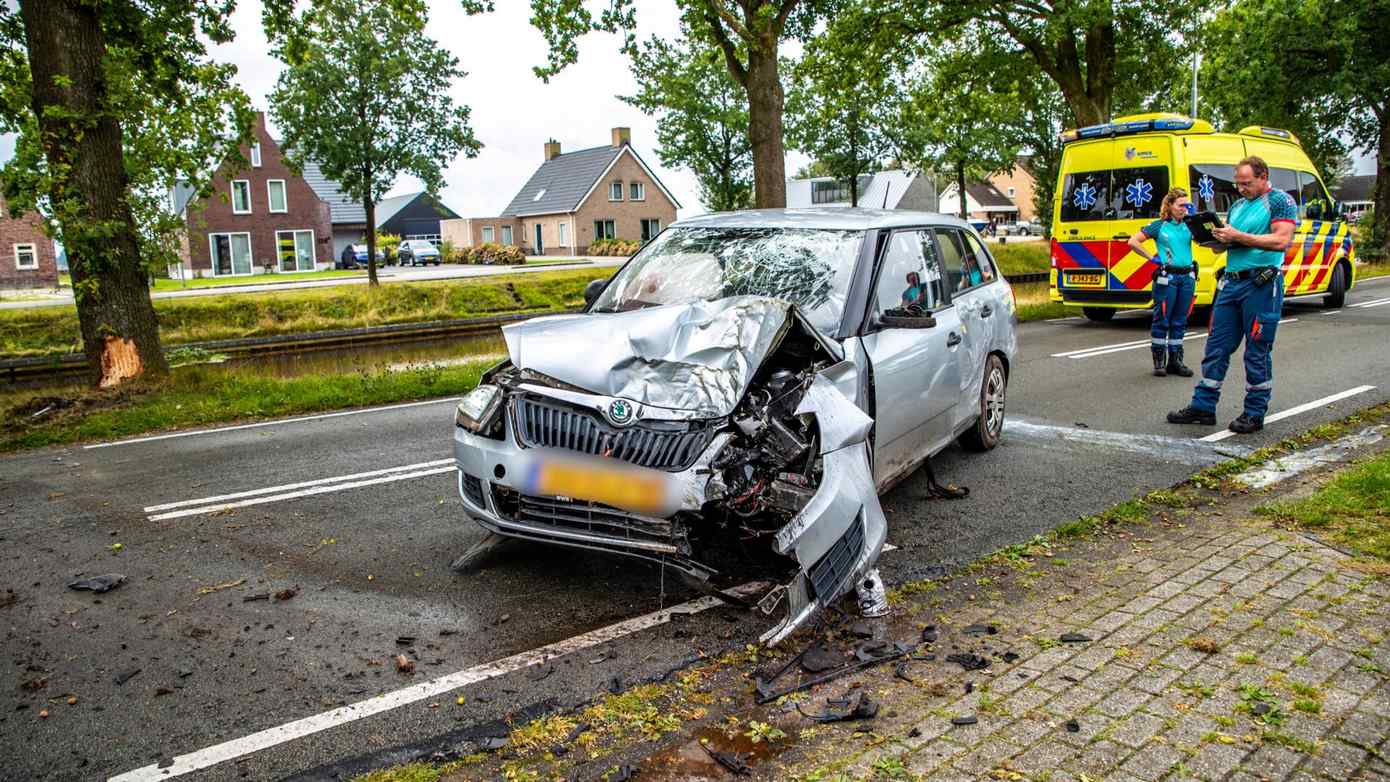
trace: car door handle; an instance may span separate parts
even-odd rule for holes
[[[984,305],[981,311],[981,318],[987,318],[991,316],[993,311],[989,305]]]
[[[961,344],[962,340],[961,336],[955,332],[951,332],[948,337],[947,344],[948,347],[952,347]]]

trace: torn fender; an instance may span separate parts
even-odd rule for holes
[[[779,553],[796,558],[801,572],[784,588],[788,604],[786,618],[760,638],[768,646],[780,642],[848,591],[876,563],[886,537],[887,522],[880,505],[872,475],[868,437],[873,420],[838,389],[837,383],[848,370],[842,362],[817,374],[795,413],[815,416],[821,435],[822,480],[811,500],[791,521],[777,532],[774,545]]]

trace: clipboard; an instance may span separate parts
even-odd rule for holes
[[[1220,250],[1229,249],[1232,245],[1217,240],[1212,233],[1213,228],[1224,227],[1224,223],[1214,212],[1204,211],[1184,217],[1184,221],[1188,227],[1195,241],[1201,246],[1209,249]]]

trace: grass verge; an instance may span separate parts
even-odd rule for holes
[[[1383,453],[1340,472],[1311,496],[1299,500],[1262,506],[1256,511],[1272,517],[1279,522],[1317,532],[1343,548],[1364,557],[1390,565],[1390,453]]]
[[[375,289],[360,285],[154,300],[162,341],[167,346],[206,341],[474,317],[519,312],[544,312],[581,307],[584,287],[591,280],[612,274],[610,269],[585,269],[466,279],[386,284]],[[0,356],[13,357],[58,355],[81,352],[80,334],[75,306],[0,310]]]
[[[1065,317],[1075,314],[1075,308],[1069,308],[1058,302],[1049,301],[1049,287],[1047,282],[1012,284],[1016,297],[1019,322],[1026,322]]]
[[[1005,276],[1049,271],[1050,265],[1050,243],[1045,240],[1015,243],[997,244],[991,243],[988,250],[995,259],[1000,270]]]
[[[187,368],[160,383],[145,383],[110,391],[89,390],[63,397],[47,396],[41,392],[14,396],[4,413],[0,437],[0,451],[85,441],[117,439],[159,431],[222,424],[459,395],[475,387],[482,372],[495,361],[483,361],[465,365],[350,374],[271,378],[208,367]]]

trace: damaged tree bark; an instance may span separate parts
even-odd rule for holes
[[[111,107],[105,77],[106,42],[100,15],[104,6],[78,0],[23,0],[20,4],[32,81],[32,109],[37,119],[49,173],[48,195],[68,257],[83,343],[92,383],[105,389],[144,375],[164,376],[169,369],[160,344],[157,321],[147,286],[147,273],[141,260],[134,218],[127,198],[130,184],[124,164],[121,127]]]

